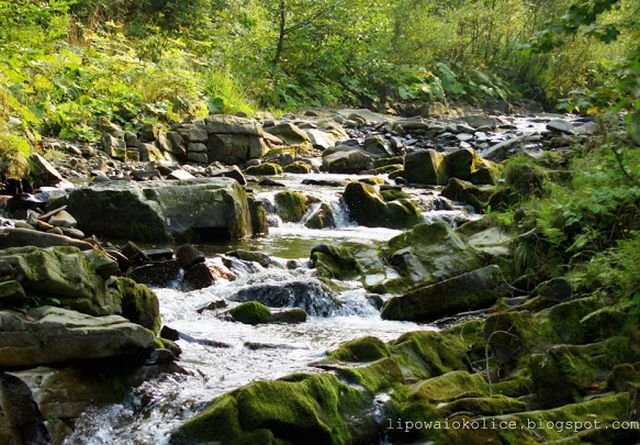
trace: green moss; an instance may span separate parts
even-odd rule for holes
[[[369,336],[347,342],[343,344],[335,351],[329,355],[329,359],[333,360],[351,362],[365,362],[374,361],[389,356],[389,350],[386,344],[376,337]]]
[[[403,383],[404,379],[402,371],[398,365],[397,361],[391,358],[383,358],[365,367],[337,369],[338,376],[350,383],[360,385],[373,394],[386,390],[399,383]]]
[[[366,177],[368,178],[364,178],[358,179],[358,182],[374,186],[379,185],[383,185],[385,182],[383,178],[377,177]]]
[[[307,210],[307,199],[301,192],[285,191],[276,194],[274,198],[278,213],[284,222],[299,222],[305,214]]]
[[[586,391],[603,385],[610,370],[617,364],[631,362],[637,359],[637,355],[631,349],[629,339],[625,337],[613,337],[603,342],[584,345],[557,345],[552,347],[544,354],[536,354],[531,356],[530,367],[536,394],[545,407],[550,407],[579,401]]]
[[[501,415],[509,413],[520,412],[526,410],[526,403],[514,398],[501,395],[493,395],[495,396],[462,398],[445,404],[439,407],[443,417],[448,417],[452,414],[459,412],[463,412],[472,413],[478,415]]]
[[[375,425],[372,419],[363,414],[372,401],[371,396],[367,393],[340,382],[335,375],[328,374],[315,375],[299,375],[292,379],[253,383],[215,400],[207,410],[182,426],[172,437],[172,443],[183,445],[217,441],[227,444],[263,443],[268,444],[293,444],[297,443],[343,445],[351,443],[364,443],[375,434]]]
[[[388,202],[396,200],[411,200],[411,195],[399,189],[384,189],[386,190],[381,190],[380,194],[381,194],[385,202]]]
[[[400,168],[403,168],[403,156],[395,156],[393,157],[388,157],[384,158],[374,159],[374,169],[382,168],[390,166],[394,166],[394,167],[399,165]]]
[[[237,321],[246,324],[256,325],[258,324],[269,323],[272,321],[272,317],[270,309],[262,303],[255,301],[249,301],[241,304],[228,311],[229,314]]]
[[[358,274],[355,258],[351,248],[326,245],[315,246],[311,251],[310,256],[312,264],[317,270],[318,275],[323,277],[339,279],[343,280],[356,278]]]
[[[146,285],[138,284],[128,278],[119,277],[114,279],[114,283],[120,295],[122,308],[122,315],[133,322],[141,325],[157,333],[159,332],[162,324],[159,309],[159,303],[156,295]]]
[[[427,400],[432,403],[446,402],[462,398],[477,397],[481,397],[489,394],[489,386],[485,379],[479,374],[470,374],[465,371],[451,371],[451,372],[419,382],[411,388],[409,396],[415,398]]]
[[[402,164],[391,164],[393,165],[389,165],[378,167],[373,169],[372,172],[373,173],[377,175],[388,174],[398,174],[403,172],[403,168],[404,168]]]
[[[382,195],[378,192],[374,186],[360,182],[353,182],[347,185],[343,194],[343,198],[349,210],[350,217],[358,223],[365,226],[372,227],[385,227],[401,229],[411,227],[421,222],[422,218],[419,209],[413,201],[406,199],[395,200],[390,202],[385,202]]]
[[[277,164],[273,163],[264,163],[257,165],[248,167],[245,172],[250,175],[266,176],[275,175],[280,175],[284,173],[281,166]]]
[[[455,178],[451,178],[444,189],[442,191],[442,196],[455,201],[459,201],[472,206],[478,211],[480,211],[487,206],[489,199],[495,190],[491,187],[487,186],[478,186],[466,181]]]
[[[304,162],[300,161],[296,161],[292,163],[285,166],[283,170],[288,173],[299,174],[307,174],[313,172],[310,166]]]
[[[419,331],[405,334],[390,344],[392,354],[398,361],[407,380],[414,381],[439,375],[453,370],[466,368],[466,353],[469,347],[458,336],[446,335],[433,331]]]

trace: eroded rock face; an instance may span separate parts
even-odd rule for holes
[[[154,333],[117,315],[94,317],[74,311],[50,306],[42,306],[31,310],[24,314],[8,310],[0,311],[0,367],[31,367],[75,361],[127,356],[143,356],[154,347]]]
[[[127,239],[139,241],[165,241],[171,239],[192,239],[207,241],[242,238],[253,233],[250,211],[245,190],[232,178],[212,178],[167,182],[160,181],[134,182],[121,182],[113,181],[77,189],[68,196],[68,208],[78,221],[78,225],[84,232],[117,239]]]
[[[206,130],[208,137],[206,145],[208,162],[219,161],[228,164],[238,164],[261,157],[265,152],[267,147],[263,138],[263,131],[256,121],[250,119],[233,116],[217,115],[211,115],[205,119],[206,126]]]

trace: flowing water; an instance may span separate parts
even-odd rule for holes
[[[208,288],[185,293],[171,288],[156,289],[164,323],[194,338],[226,343],[229,347],[216,347],[193,342],[177,341],[183,351],[177,363],[187,372],[168,375],[149,381],[130,393],[122,404],[90,409],[78,421],[75,432],[66,440],[67,445],[166,444],[171,431],[198,412],[214,397],[256,380],[277,378],[296,372],[323,372],[312,364],[342,342],[368,335],[376,336],[386,341],[393,339],[408,331],[436,328],[431,326],[405,322],[383,321],[359,282],[344,283],[346,289],[338,294],[339,307],[328,310],[329,317],[312,316],[304,323],[294,325],[274,324],[251,326],[225,320],[218,311],[197,311],[212,301],[223,300],[233,305],[229,298],[248,286],[259,284],[285,285],[291,282],[315,283],[315,271],[308,267],[309,251],[318,244],[381,243],[400,233],[396,230],[358,226],[350,222],[340,197],[347,179],[357,179],[357,175],[302,174],[273,178],[286,186],[273,188],[253,187],[257,198],[265,203],[269,212],[270,234],[264,238],[211,246],[199,246],[208,256],[210,262],[220,261],[218,254],[236,248],[255,250],[268,254],[278,263],[267,268],[255,265],[250,268],[238,266],[232,270],[240,277],[234,281],[221,281]],[[299,191],[325,202],[332,206],[337,228],[319,230],[306,228],[302,223],[282,223],[274,212],[273,197],[280,190]],[[477,217],[468,208],[457,206],[442,208],[437,190],[404,188],[419,204],[427,221],[446,220],[454,226]],[[515,124],[523,133],[536,133],[545,125],[532,120],[516,120]],[[310,180],[334,181],[333,185],[304,184]],[[291,269],[284,266],[287,260],[295,260],[298,267]]]

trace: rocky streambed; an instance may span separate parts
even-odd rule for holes
[[[438,119],[390,117],[363,110],[341,110],[275,120],[214,116],[165,128],[150,124],[134,134],[109,125],[99,146],[91,147],[48,141],[56,157],[34,157],[34,175],[21,194],[6,199],[4,226],[0,231],[1,309],[0,313],[1,427],[3,443],[129,444],[267,443],[551,443],[623,443],[636,437],[633,428],[615,428],[614,421],[633,420],[636,350],[620,329],[624,314],[576,294],[564,279],[530,284],[511,276],[513,237],[483,216],[484,209],[508,201],[513,178],[503,178],[501,161],[516,155],[536,159],[561,155],[594,131],[594,124],[567,115],[491,116],[477,113]],[[439,427],[426,428],[426,422],[441,422]],[[601,428],[584,424],[600,420]]]

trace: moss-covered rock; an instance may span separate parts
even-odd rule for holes
[[[329,359],[333,360],[349,362],[366,362],[378,360],[389,356],[389,350],[387,345],[379,339],[375,337],[363,337],[343,344],[335,351],[329,355]]]
[[[639,356],[632,350],[628,337],[613,337],[605,341],[586,345],[556,345],[549,348],[545,354],[538,354],[531,356],[530,367],[535,387],[536,395],[545,406],[552,407],[581,400],[581,396],[588,390],[594,389],[606,382],[606,378],[609,372],[616,364],[627,363],[635,360]]]
[[[394,297],[387,301],[382,309],[381,315],[382,319],[421,321],[432,321],[445,316],[453,315],[457,313],[490,307],[499,298],[508,295],[508,290],[499,267],[495,265],[491,265],[430,285],[414,289],[398,297]]]
[[[281,166],[275,163],[262,163],[262,164],[251,166],[246,169],[245,173],[249,175],[266,176],[280,175],[283,174],[283,170]]]
[[[239,259],[245,261],[255,262],[259,264],[263,267],[269,267],[273,262],[271,258],[268,255],[261,252],[254,251],[243,249],[237,249],[235,250],[226,252],[225,254]]]
[[[253,325],[269,323],[272,321],[272,317],[270,309],[262,303],[255,301],[249,301],[240,304],[227,312],[232,316],[234,320],[245,324],[249,324]]]
[[[276,194],[274,198],[279,217],[280,216],[284,222],[298,222],[302,219],[306,212],[308,207],[306,198],[302,193],[293,191],[284,191]]]
[[[158,299],[154,292],[145,285],[139,284],[128,278],[117,277],[107,284],[116,289],[121,299],[122,315],[131,321],[151,330],[157,334],[160,330],[162,323],[160,315]]]
[[[79,229],[86,233],[110,238],[140,241],[165,241],[171,239],[184,240],[216,241],[242,238],[252,234],[251,216],[245,189],[233,178],[208,178],[179,181],[110,181],[76,189],[67,198],[68,210],[77,220]]]
[[[351,247],[344,247],[329,245],[320,245],[314,247],[310,253],[311,265],[316,268],[319,275],[323,277],[340,279],[343,280],[355,278],[358,274],[354,255]]]
[[[408,278],[411,282],[424,285],[452,277],[482,267],[483,263],[481,258],[476,251],[468,246],[446,222],[436,222],[429,224],[420,224],[398,236],[391,239],[388,243],[387,261],[399,271],[401,275]]]
[[[14,276],[24,291],[29,304],[55,304],[92,315],[121,314],[121,294],[109,288],[107,281],[110,276],[119,272],[118,264],[103,252],[95,250],[83,251],[74,247],[53,247],[44,249],[35,247],[20,247],[0,250],[0,258],[14,269]],[[27,301],[16,301],[17,308]]]
[[[376,427],[373,419],[364,414],[372,401],[371,394],[340,382],[336,376],[330,374],[293,376],[289,379],[254,383],[214,400],[208,409],[183,425],[173,435],[170,442],[174,445],[184,445],[211,442],[218,442],[226,444],[296,444],[300,443],[342,445],[353,443],[362,443],[374,436]]]
[[[416,205],[411,200],[403,199],[386,202],[374,186],[357,182],[353,182],[347,185],[343,194],[343,198],[349,210],[350,217],[359,224],[370,227],[408,228],[418,223],[422,220],[420,212]]]
[[[311,167],[307,163],[300,161],[296,161],[292,163],[287,165],[283,169],[284,172],[296,174],[307,174],[312,172]]]
[[[455,178],[451,178],[444,189],[443,188],[441,195],[455,201],[459,201],[472,206],[475,210],[480,211],[486,207],[489,200],[494,191],[493,186],[478,186],[466,181]]]
[[[413,152],[405,156],[404,165],[405,178],[411,183],[431,185],[442,185],[446,184],[448,177],[444,160],[444,155],[431,149]]]

